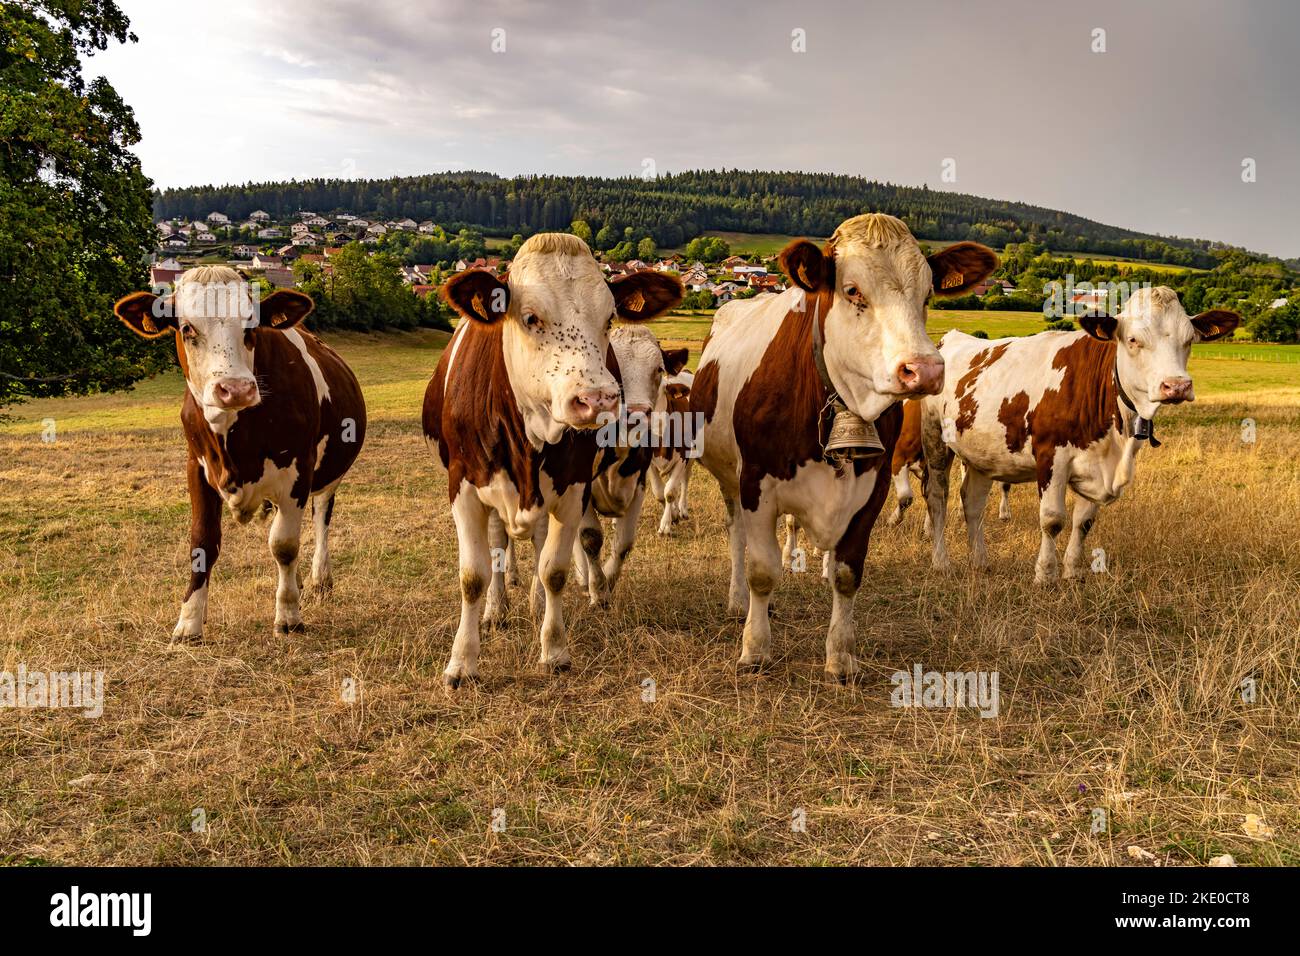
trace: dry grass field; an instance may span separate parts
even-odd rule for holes
[[[332,338],[365,384],[373,421],[365,450],[340,494],[334,524],[334,595],[303,605],[308,631],[285,638],[272,634],[274,572],[263,525],[227,525],[203,643],[182,646],[169,641],[188,567],[188,513],[176,375],[145,383],[131,394],[20,405],[0,432],[0,670],[104,670],[108,685],[102,718],[55,710],[0,710],[0,861],[12,864],[749,864],[1129,865],[1138,847],[1163,865],[1199,865],[1228,852],[1241,864],[1300,864],[1300,365],[1194,357],[1200,401],[1161,414],[1162,449],[1143,451],[1133,492],[1101,515],[1088,544],[1106,549],[1108,572],[1049,590],[1031,584],[1038,537],[1033,489],[1014,489],[1011,522],[988,521],[992,570],[979,576],[965,569],[964,531],[953,506],[953,574],[932,573],[916,508],[901,529],[878,527],[857,609],[863,681],[843,689],[820,678],[830,594],[815,573],[787,575],[774,597],[774,669],[761,676],[736,674],[741,625],[725,616],[727,564],[720,498],[708,474],[696,471],[689,520],[668,540],[653,534],[659,507],[650,505],[613,610],[594,612],[572,583],[565,594],[574,670],[550,679],[535,672],[536,640],[522,589],[514,591],[510,624],[484,640],[481,684],[446,693],[440,679],[459,611],[454,535],[444,484],[418,434],[419,402],[442,337],[422,335]],[[913,668],[998,671],[1001,712],[890,707],[891,673]],[[1093,809],[1107,810],[1107,831],[1092,834]],[[1256,442],[1243,443],[1241,419],[1255,419]],[[41,441],[42,420],[55,421],[56,441]],[[359,682],[355,702],[344,701],[346,680]],[[1253,677],[1253,703],[1239,688]]]

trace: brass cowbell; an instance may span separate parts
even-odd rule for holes
[[[884,448],[874,423],[868,422],[848,409],[841,406],[834,414],[825,448],[826,458],[842,460],[855,460],[875,457],[883,452]]]

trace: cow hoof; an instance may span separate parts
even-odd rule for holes
[[[200,630],[191,632],[176,628],[172,634],[172,641],[178,643],[196,643],[202,641],[204,633]]]
[[[286,635],[290,633],[301,633],[306,631],[305,625],[301,621],[296,623],[280,622],[276,622],[275,627],[276,633],[280,635]]]
[[[554,676],[569,673],[573,667],[570,659],[566,658],[561,660],[550,662],[544,662],[541,666],[543,673],[550,676]]]
[[[737,663],[737,672],[747,674],[759,674],[767,671],[771,665],[771,659],[767,657],[763,657],[747,658],[742,656]]]
[[[477,673],[467,671],[462,673],[444,672],[443,678],[444,686],[447,690],[456,690],[465,684],[474,684],[478,682],[479,678]]]

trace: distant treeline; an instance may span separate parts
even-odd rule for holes
[[[859,177],[813,173],[723,170],[685,172],[651,179],[548,176],[501,178],[490,173],[462,172],[373,180],[314,179],[299,181],[170,189],[155,193],[154,217],[199,219],[216,210],[238,221],[259,208],[280,219],[305,209],[324,214],[341,211],[384,219],[407,217],[435,221],[451,232],[468,225],[499,236],[568,229],[574,220],[585,220],[595,233],[605,226],[652,237],[659,248],[675,248],[706,230],[826,236],[844,219],[865,211],[887,212],[905,220],[919,239],[981,241],[997,249],[1014,242],[1034,242],[1056,250],[1125,257],[1212,269],[1229,250],[1225,245],[1204,240],[1152,236],[1099,223],[1078,216],[1023,203],[992,200],[959,193],[881,183]]]

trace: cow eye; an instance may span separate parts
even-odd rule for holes
[[[1140,344],[1138,339],[1131,335],[1128,339],[1129,346],[1134,348],[1139,347]]]
[[[531,329],[536,329],[540,327],[541,321],[539,317],[534,313],[529,312],[524,314],[523,319],[525,326]]]
[[[180,330],[183,336],[183,337],[192,339],[196,337],[196,330],[190,323],[185,323],[181,325]]]

